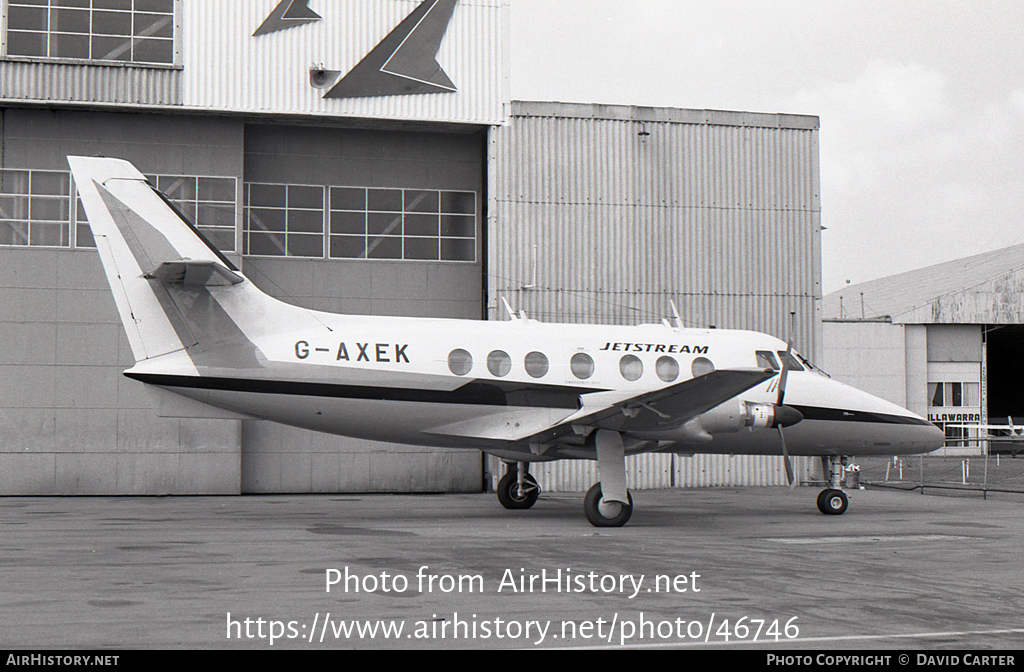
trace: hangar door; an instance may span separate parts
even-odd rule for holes
[[[480,319],[484,316],[483,282],[486,139],[484,131],[434,132],[268,125],[247,125],[245,132],[242,234],[243,270],[265,292],[287,301],[314,309],[339,313]],[[242,422],[242,492],[447,492],[482,490],[484,461],[479,452],[404,446],[331,436],[262,421]]]
[[[1010,417],[1015,425],[1024,424],[1024,325],[999,325],[987,327],[985,331],[987,363],[987,407],[989,422],[993,424],[1002,424]],[[989,448],[993,451],[1016,451],[1021,449],[1021,443],[1012,444],[992,442]]]

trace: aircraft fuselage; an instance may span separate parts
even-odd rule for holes
[[[231,411],[309,429],[365,439],[442,447],[479,449],[515,455],[525,461],[594,456],[592,446],[556,444],[541,452],[516,443],[550,426],[585,413],[591,399],[606,403],[666,388],[712,369],[756,369],[759,351],[781,358],[788,345],[777,338],[751,331],[673,328],[665,325],[616,326],[548,324],[527,320],[493,322],[406,318],[342,316],[293,308],[290,315],[277,315],[264,333],[236,334],[212,347],[170,354],[137,364],[126,375]],[[815,370],[790,371],[785,401],[805,418],[786,432],[791,455],[886,455],[923,452],[933,448],[938,431],[932,424],[895,405],[832,380]],[[659,449],[680,452],[779,454],[778,436],[760,427],[719,426],[708,442],[687,429],[626,433],[627,451]],[[234,294],[210,290],[218,304],[203,309],[224,323],[254,323]],[[773,404],[778,376],[741,393],[738,403]],[[233,368],[202,363],[224,361],[219,348],[252,353]],[[280,319],[292,326],[282,334]]]

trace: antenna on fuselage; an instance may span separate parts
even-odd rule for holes
[[[505,298],[501,296],[501,300],[508,314],[511,321],[517,321],[519,318],[515,313],[511,306]]]
[[[670,304],[673,312],[673,324],[676,329],[682,329],[683,327],[681,317],[677,307],[674,300],[670,300]]]
[[[517,315],[505,298],[501,296],[501,300],[512,322],[513,321],[520,321],[518,320],[528,321],[529,319],[525,311],[524,310],[520,310]]]

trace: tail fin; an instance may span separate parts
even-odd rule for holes
[[[150,186],[143,175],[128,162],[109,158],[68,157],[79,195],[85,209],[98,251],[136,362],[185,349],[197,344],[197,338],[167,289],[167,284],[220,286],[240,284],[245,280],[230,262],[172,207],[170,203]]]

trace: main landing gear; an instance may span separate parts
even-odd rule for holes
[[[621,527],[630,519],[633,509],[633,502],[626,483],[624,446],[621,434],[607,430],[599,430],[596,435],[595,443],[599,472],[602,480],[589,489],[584,500],[584,512],[589,522],[596,527]]]
[[[828,515],[841,515],[847,510],[849,503],[846,493],[842,490],[848,458],[844,456],[825,456],[821,457],[823,472],[828,473],[828,488],[819,493],[817,500],[817,506],[822,513]]]
[[[632,515],[633,505],[631,494],[627,492],[628,503],[605,501],[602,490],[602,485],[599,481],[589,489],[584,500],[584,512],[589,522],[596,527],[622,527]]]
[[[622,437],[617,431],[599,430],[595,438],[596,453],[601,480],[590,488],[584,499],[584,512],[589,522],[596,527],[621,527],[630,519],[633,509],[633,500],[626,487],[625,456]],[[498,483],[497,496],[503,508],[515,510],[530,509],[536,502],[541,492],[535,478],[529,474],[527,462],[506,462],[508,470]]]

